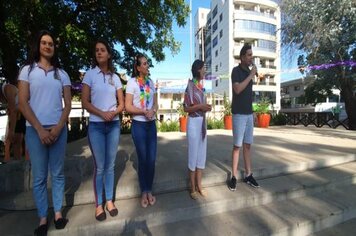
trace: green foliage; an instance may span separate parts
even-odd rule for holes
[[[269,99],[267,98],[262,98],[258,103],[254,103],[253,106],[253,112],[254,112],[258,114],[265,114],[269,113],[269,107],[271,103]]]
[[[287,121],[286,116],[284,114],[280,113],[279,113],[275,115],[272,115],[270,125],[286,125]]]
[[[176,112],[180,115],[178,116],[181,117],[187,116],[188,113],[184,111],[184,108],[183,103],[179,103],[179,104],[176,110],[178,111]]]
[[[189,12],[189,6],[184,0],[150,1],[94,1],[74,0],[62,1],[57,0],[49,1],[36,1],[14,0],[12,1],[1,1],[0,8],[0,62],[3,62],[5,69],[11,68],[18,64],[23,64],[32,40],[39,30],[48,29],[57,37],[58,44],[58,53],[64,68],[69,74],[71,78],[78,78],[78,70],[89,68],[93,52],[93,43],[99,37],[108,41],[112,46],[117,45],[123,50],[122,55],[115,51],[113,57],[116,64],[127,70],[130,75],[132,68],[132,59],[138,51],[148,52],[157,62],[165,60],[164,48],[168,48],[173,55],[178,52],[180,45],[173,37],[173,21],[180,27],[184,26]],[[12,74],[18,72],[12,69]]]
[[[341,0],[337,1],[329,0],[318,1],[306,0],[287,0],[282,2],[281,11],[283,12],[282,29],[282,41],[285,46],[303,51],[307,57],[298,57],[298,65],[302,68],[301,72],[308,74],[312,73],[318,76],[318,80],[311,88],[306,91],[306,102],[318,100],[323,96],[329,92],[331,88],[336,88],[340,89],[341,95],[345,102],[346,111],[349,119],[350,129],[356,129],[356,96],[354,92],[356,85],[356,67],[348,66],[336,66],[319,70],[308,71],[306,66],[311,65],[315,65],[352,60],[356,61],[356,1],[350,0]]]
[[[224,129],[224,124],[223,120],[212,119],[210,118],[208,119],[207,120],[207,129]]]
[[[224,95],[223,99],[224,103],[223,112],[224,116],[228,116],[232,115],[231,107],[231,103],[227,98],[226,94],[224,91]]]
[[[162,132],[170,132],[179,131],[179,122],[177,121],[162,121],[159,125],[159,131]]]

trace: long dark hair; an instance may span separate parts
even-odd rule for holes
[[[33,68],[35,62],[36,64],[40,59],[40,45],[42,37],[46,35],[50,36],[52,38],[54,45],[54,53],[51,59],[50,60],[51,65],[53,66],[56,71],[57,71],[58,68],[60,68],[60,64],[59,59],[57,53],[56,46],[56,42],[55,38],[52,34],[52,33],[46,30],[41,30],[38,34],[36,39],[32,47],[31,48],[30,56],[29,57],[26,64],[31,66],[30,67],[29,74]]]
[[[92,67],[100,66],[99,65],[96,59],[96,45],[99,43],[103,44],[106,48],[106,49],[110,55],[110,58],[108,60],[108,70],[112,73],[116,72],[115,71],[115,68],[113,64],[113,51],[109,44],[106,40],[102,39],[97,39],[99,40],[95,41],[93,55],[93,60]]]
[[[141,65],[141,58],[144,58],[145,56],[145,55],[141,53],[137,53],[134,59],[134,61],[133,72],[132,77],[136,77],[140,75],[139,70],[138,72],[137,67]]]

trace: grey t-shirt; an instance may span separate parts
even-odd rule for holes
[[[240,94],[236,94],[233,89],[233,92],[232,90],[233,95],[232,104],[232,113],[235,114],[251,114],[253,113],[252,108],[252,98],[253,100],[252,86],[253,84],[252,79],[247,86]],[[231,76],[232,84],[236,83],[236,82],[240,83],[246,79],[249,75],[250,74],[250,70],[248,68],[244,69],[240,65],[233,68]]]

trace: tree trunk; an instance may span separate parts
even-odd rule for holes
[[[356,130],[356,97],[354,93],[353,88],[352,86],[342,86],[341,89],[341,95],[345,102],[345,109],[348,116],[348,121],[349,129],[352,130]]]

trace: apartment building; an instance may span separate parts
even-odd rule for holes
[[[239,54],[244,43],[248,43],[252,45],[254,61],[258,68],[259,73],[263,73],[263,78],[254,80],[253,90],[254,92],[254,99],[256,102],[263,97],[267,97],[273,101],[276,109],[280,109],[280,81],[281,61],[280,62],[281,42],[280,28],[281,22],[281,14],[278,1],[264,0],[211,0],[210,9],[199,8],[195,16],[194,25],[194,55],[196,59],[201,59],[205,61],[207,66],[207,73],[215,76],[219,76],[222,80],[217,80],[213,86],[214,92],[223,95],[225,92],[231,100],[232,96],[231,81],[230,79],[232,68],[240,63]]]

